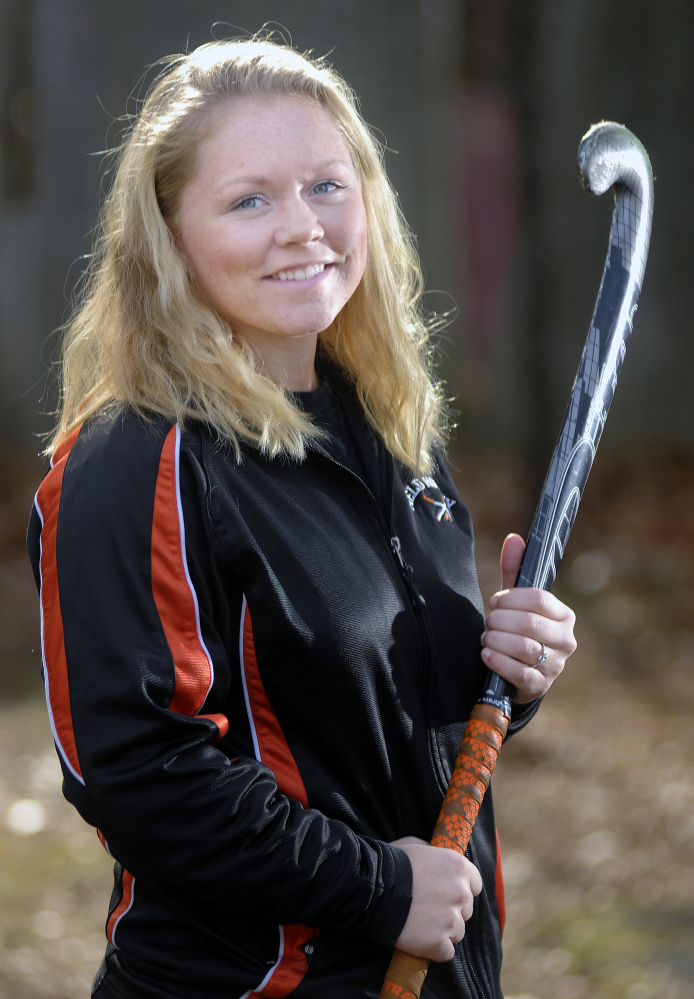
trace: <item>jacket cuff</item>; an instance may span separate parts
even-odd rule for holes
[[[528,723],[538,710],[543,698],[541,697],[530,702],[522,704],[513,704],[512,707],[511,719],[508,727],[507,738],[519,731]]]
[[[410,859],[403,849],[384,843],[380,843],[382,884],[382,891],[372,899],[363,928],[364,932],[377,943],[386,948],[393,948],[402,931],[409,914],[412,899],[413,875]]]

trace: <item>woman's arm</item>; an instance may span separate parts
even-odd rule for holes
[[[220,593],[212,576],[204,475],[192,455],[176,451],[170,431],[118,417],[109,425],[87,428],[39,488],[35,517],[41,521],[41,535],[32,531],[34,563],[40,562],[46,678],[54,729],[64,771],[66,795],[86,820],[99,828],[112,854],[135,876],[159,885],[171,902],[187,911],[210,903],[270,921],[361,930],[387,946],[395,941],[409,912],[412,867],[402,850],[357,835],[347,826],[279,792],[273,772],[254,758],[243,709],[236,646],[218,628]]]

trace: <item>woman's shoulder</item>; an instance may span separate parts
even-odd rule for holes
[[[72,472],[83,471],[91,478],[113,483],[123,479],[143,487],[162,477],[183,484],[191,480],[197,481],[196,489],[201,488],[213,467],[224,466],[227,475],[245,466],[247,460],[254,457],[254,450],[246,447],[238,454],[232,442],[221,440],[216,432],[204,421],[192,418],[179,425],[173,418],[155,413],[141,413],[124,409],[116,412],[100,414],[87,421],[67,444],[67,455]]]
[[[39,491],[39,495],[62,495],[69,484],[95,498],[101,493],[106,497],[125,481],[134,483],[148,466],[155,465],[163,443],[173,424],[158,417],[151,420],[144,419],[131,412],[118,410],[93,416],[59,442],[52,455],[49,468]]]
[[[97,457],[102,457],[115,459],[121,454],[132,459],[143,456],[149,452],[159,450],[167,436],[175,426],[174,420],[155,413],[142,414],[126,408],[97,414],[80,427],[75,443],[79,442],[79,448]]]
[[[126,481],[134,490],[156,476],[166,442],[178,432],[173,420],[154,414],[141,415],[127,409],[120,409],[93,416],[61,442],[53,454],[49,476],[69,479],[79,483],[81,488],[88,488],[93,495],[102,493],[107,497],[111,491],[119,491]]]
[[[92,417],[58,446],[54,454],[53,465],[69,457],[72,464],[78,460],[94,466],[102,465],[112,467],[132,466],[150,461],[158,462],[162,451],[167,446],[172,449],[200,453],[205,440],[214,447],[214,436],[204,422],[191,419],[181,428],[173,418],[153,412],[140,413],[131,409],[123,408],[98,414]]]
[[[177,504],[183,491],[188,497],[206,493],[206,478],[201,468],[202,435],[205,430],[192,423],[183,433],[174,420],[158,415],[140,415],[128,409],[93,416],[60,444],[53,455],[51,466],[37,492],[37,505],[43,516],[60,513],[63,522],[80,523],[83,528],[150,519],[158,504]]]

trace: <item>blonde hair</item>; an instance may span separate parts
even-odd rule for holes
[[[285,94],[305,96],[325,107],[347,143],[361,181],[368,226],[367,262],[361,283],[330,327],[320,334],[320,350],[352,383],[369,421],[394,457],[419,473],[431,469],[431,446],[443,438],[441,391],[431,372],[428,332],[419,307],[423,281],[413,241],[383,167],[382,149],[360,117],[354,94],[342,78],[322,59],[313,60],[267,37],[206,43],[189,54],[163,59],[164,68],[148,94],[129,134],[118,150],[114,181],[103,205],[92,258],[72,314],[65,326],[61,362],[62,389],[59,425],[50,444],[50,452],[91,416],[111,409],[130,408],[145,416],[158,413],[184,424],[189,419],[202,419],[223,439],[231,442],[240,458],[242,442],[253,445],[267,455],[303,459],[307,442],[317,432],[287,392],[262,372],[251,350],[200,292],[165,220],[175,217],[182,190],[195,171],[197,146],[214,125],[214,111],[232,98],[248,95]]]

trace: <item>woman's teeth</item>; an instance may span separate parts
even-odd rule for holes
[[[325,268],[324,264],[310,265],[304,269],[298,269],[290,271],[280,271],[272,276],[282,281],[300,281],[307,280],[322,272]]]

